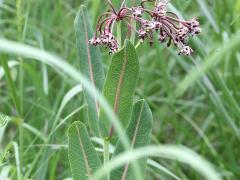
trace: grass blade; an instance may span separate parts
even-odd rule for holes
[[[1,113],[0,114],[0,128],[4,126],[10,121],[10,117],[7,116]]]
[[[163,172],[168,175],[174,179],[179,180],[181,180],[181,178],[180,178],[174,174],[165,167],[160,164],[157,162],[153,160],[149,159],[148,159],[147,163],[149,163],[147,164]]]
[[[214,29],[218,34],[220,31],[219,27],[218,27],[217,23],[214,18],[210,12],[208,7],[207,6],[207,2],[206,4],[205,0],[197,0],[198,3],[202,11],[206,16]]]
[[[22,178],[21,171],[20,157],[19,154],[19,147],[17,143],[15,142],[11,143],[13,144],[13,147],[15,155],[16,166],[17,170],[17,174],[18,180],[21,180],[22,179],[21,176]]]
[[[185,163],[189,165],[204,177],[204,179],[209,180],[220,180],[222,179],[220,175],[215,170],[213,166],[207,161],[193,151],[185,147],[180,146],[166,145],[162,145],[158,146],[151,146],[140,148],[134,150],[130,150],[124,153],[119,155],[111,160],[106,166],[101,168],[94,174],[93,179],[96,180],[100,179],[102,177],[107,173],[107,169],[113,170],[124,165],[127,161],[131,162],[144,157],[153,156],[169,159],[176,160]]]
[[[17,111],[20,116],[21,114],[21,109],[19,97],[17,95],[16,88],[13,81],[10,70],[8,66],[7,57],[3,55],[1,55],[1,61],[3,68],[5,72],[6,77],[9,89],[10,93],[11,91],[12,99],[13,101]]]
[[[79,85],[76,85],[67,92],[64,96],[61,103],[57,113],[56,116],[56,117],[53,124],[53,129],[55,128],[56,130],[57,126],[56,128],[58,121],[59,121],[64,108],[65,108],[66,105],[77,95],[81,92],[82,92],[83,89],[81,84],[77,84]],[[54,130],[53,130],[50,136],[52,135],[53,132],[54,134]]]
[[[10,60],[12,61],[8,61],[8,67],[11,69],[20,64],[16,61]],[[0,65],[0,79],[2,79],[2,77],[3,77],[5,73],[4,74],[4,70]]]
[[[216,66],[216,64],[220,63],[224,58],[223,58],[227,53],[232,52],[239,46],[240,42],[240,32],[239,32],[234,35],[233,36],[229,42],[224,44],[222,47],[216,48],[218,51],[214,53],[207,57],[206,58],[203,62],[203,63],[200,67],[196,67],[192,69],[184,79],[183,81],[179,83],[175,92],[177,96],[181,96],[187,89],[206,73],[212,68]]]

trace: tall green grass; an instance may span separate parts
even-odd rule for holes
[[[153,134],[151,140],[152,146],[134,151],[128,151],[109,163],[109,167],[103,167],[95,174],[97,179],[111,168],[119,166],[127,159],[132,158],[132,160],[145,156],[152,155],[150,162],[154,161],[156,166],[148,165],[147,174],[148,179],[201,179],[207,177],[211,179],[238,179],[240,175],[240,147],[239,143],[240,123],[239,101],[240,97],[240,57],[239,50],[240,0],[220,0],[188,1],[172,1],[171,9],[179,9],[178,14],[186,19],[194,15],[200,18],[203,31],[202,35],[190,42],[196,51],[192,58],[178,56],[176,50],[157,45],[151,48],[144,44],[138,47],[137,51],[140,61],[140,78],[135,99],[144,98],[148,103],[153,113]],[[118,124],[118,120],[110,107],[102,97],[79,72],[80,67],[77,55],[74,27],[74,19],[81,3],[85,3],[94,26],[97,16],[106,9],[106,2],[63,0],[48,1],[44,0],[29,0],[25,1],[3,0],[0,4],[0,50],[1,56],[0,79],[0,111],[6,118],[0,120],[4,126],[0,126],[0,179],[6,179],[5,175],[11,179],[64,179],[72,177],[67,155],[67,136],[66,132],[71,123],[77,120],[84,122],[87,117],[87,111],[80,83],[93,95],[98,97],[106,112],[114,122]],[[108,69],[111,57],[103,50],[102,56],[105,70]],[[120,126],[118,132],[128,148],[128,143]],[[102,158],[102,145],[93,141],[97,150]]]

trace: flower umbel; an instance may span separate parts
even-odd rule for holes
[[[99,45],[104,46],[110,49],[110,53],[114,53],[118,51],[119,45],[113,33],[115,25],[118,21],[122,21],[126,23],[130,29],[134,31],[138,34],[139,38],[142,42],[148,40],[151,47],[154,42],[154,34],[158,34],[158,39],[160,43],[164,43],[168,40],[167,46],[169,46],[173,43],[176,47],[180,48],[179,54],[190,56],[193,52],[192,48],[187,45],[187,41],[189,37],[197,35],[201,33],[200,24],[196,18],[191,19],[187,21],[180,20],[176,14],[167,10],[168,0],[156,0],[155,3],[149,0],[143,0],[140,6],[128,8],[123,3],[122,6],[118,12],[115,10],[110,0],[108,0],[112,10],[109,10],[98,18],[97,26],[94,38],[89,41],[90,44],[95,45]],[[154,3],[153,9],[149,9],[144,6],[148,3]],[[133,27],[132,22],[134,21],[139,24],[139,29],[137,30]]]

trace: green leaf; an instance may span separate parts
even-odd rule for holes
[[[102,89],[105,77],[104,76],[104,71],[102,62],[100,54],[99,48],[91,45],[90,46],[88,42],[94,35],[91,25],[90,25],[88,16],[86,8],[83,6],[81,6],[75,20],[75,26],[77,45],[77,50],[79,58],[80,65],[80,69],[83,74],[87,78],[91,81],[92,85],[93,85],[100,91],[102,91]],[[97,136],[99,135],[98,120],[99,108],[99,104],[96,98],[97,97],[92,97],[84,87],[84,94],[85,100],[88,106],[89,125],[94,134]]]
[[[70,127],[68,130],[68,141],[69,149],[68,153],[72,175],[74,180],[86,180],[91,178],[93,173],[101,166],[101,163],[97,153],[94,148],[92,144],[88,134],[87,129],[83,123],[79,122],[74,122]]]
[[[7,83],[9,90],[10,94],[11,92],[12,99],[18,113],[18,115],[21,115],[21,111],[22,112],[20,100],[18,96],[14,81],[12,77],[10,68],[9,67],[8,60],[7,56],[3,55],[0,56],[1,63],[5,73]]]
[[[151,140],[152,128],[153,120],[151,111],[148,105],[144,100],[139,100],[134,106],[131,121],[126,131],[126,133],[128,137],[131,144],[131,148],[136,148],[143,147],[149,145]],[[111,173],[111,180],[117,180],[121,179],[134,180],[135,178],[133,169],[131,164],[128,163],[121,167],[115,170]],[[143,158],[138,161],[139,168],[142,175],[141,177],[144,177],[147,162],[147,158]],[[114,153],[113,156],[114,157],[123,152],[124,148],[120,142],[118,142]]]
[[[132,109],[133,101],[133,97],[137,84],[139,76],[139,63],[137,55],[134,47],[130,41],[126,41],[124,49],[114,55],[107,75],[103,90],[103,94],[113,108],[114,111],[117,115],[121,121],[122,126],[125,127],[127,126],[129,122]],[[112,129],[111,124],[107,117],[102,108],[101,107],[100,113],[100,117],[99,126],[103,137],[107,137]]]

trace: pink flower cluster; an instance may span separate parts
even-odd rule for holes
[[[139,38],[142,42],[148,40],[151,47],[154,42],[154,34],[158,34],[158,39],[160,43],[164,43],[168,41],[167,45],[170,46],[172,43],[180,49],[179,55],[180,54],[188,56],[192,54],[193,52],[192,48],[187,45],[188,37],[198,35],[201,31],[200,24],[196,18],[186,21],[180,20],[176,14],[172,12],[167,11],[168,0],[156,0],[153,8],[148,10],[145,6],[146,3],[151,3],[153,2],[148,0],[142,1],[141,6],[129,8],[123,5],[119,11],[117,12],[114,8],[110,0],[108,0],[110,5],[112,9],[100,16],[97,23],[97,28],[94,36],[89,42],[90,44],[95,45],[99,45],[104,46],[110,49],[110,53],[114,53],[118,51],[119,45],[113,33],[116,22],[120,21],[124,21],[132,31],[133,30],[138,34]],[[139,29],[137,30],[133,27],[132,23],[133,21],[137,22]]]

